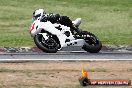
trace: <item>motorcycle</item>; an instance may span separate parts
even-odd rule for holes
[[[82,32],[77,32],[73,33],[71,32],[70,27],[65,26],[60,24],[61,23],[55,23],[53,24],[49,21],[45,22],[41,22],[41,20],[36,20],[32,23],[29,31],[30,31],[31,36],[32,36],[37,47],[43,51],[43,52],[50,53],[56,53],[59,49],[60,51],[63,47],[74,46],[81,46],[82,48],[83,49],[88,52],[93,53],[97,53],[101,50],[102,46],[102,44],[100,40],[92,33],[85,31],[81,31],[83,30],[79,29],[79,25],[81,24],[81,18],[78,18],[74,21],[71,22]]]

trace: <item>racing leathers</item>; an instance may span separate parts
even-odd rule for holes
[[[50,14],[46,14],[42,16],[41,21],[43,22],[50,21],[52,23],[59,23],[66,26],[70,27],[70,29],[72,33],[73,35],[74,33],[74,31],[78,31],[78,29],[74,26],[72,22],[69,18],[70,17],[64,16],[60,16],[59,14],[55,14],[51,13]]]

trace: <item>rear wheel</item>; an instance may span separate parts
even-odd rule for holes
[[[97,53],[101,50],[102,46],[101,40],[100,42],[99,39],[93,34],[89,32],[85,32],[86,35],[89,35],[84,38],[84,39],[86,43],[85,44],[82,48],[86,51],[92,53]]]
[[[45,39],[42,34],[38,34],[34,37],[34,41],[38,48],[42,50],[47,53],[56,53],[58,51],[59,45],[54,37],[51,36],[53,35],[47,34],[48,35],[48,39]]]

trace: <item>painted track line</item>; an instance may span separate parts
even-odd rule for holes
[[[0,62],[17,62],[30,61],[132,61],[132,59],[39,59],[35,58],[37,59],[0,59]]]

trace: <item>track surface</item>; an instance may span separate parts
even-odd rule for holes
[[[93,53],[93,54],[85,52],[86,51],[68,51],[70,52],[66,51],[60,51],[56,53],[41,53],[43,52],[39,53],[2,53],[0,56],[0,61],[16,60],[132,60],[132,52],[106,52],[102,51],[99,53]]]

